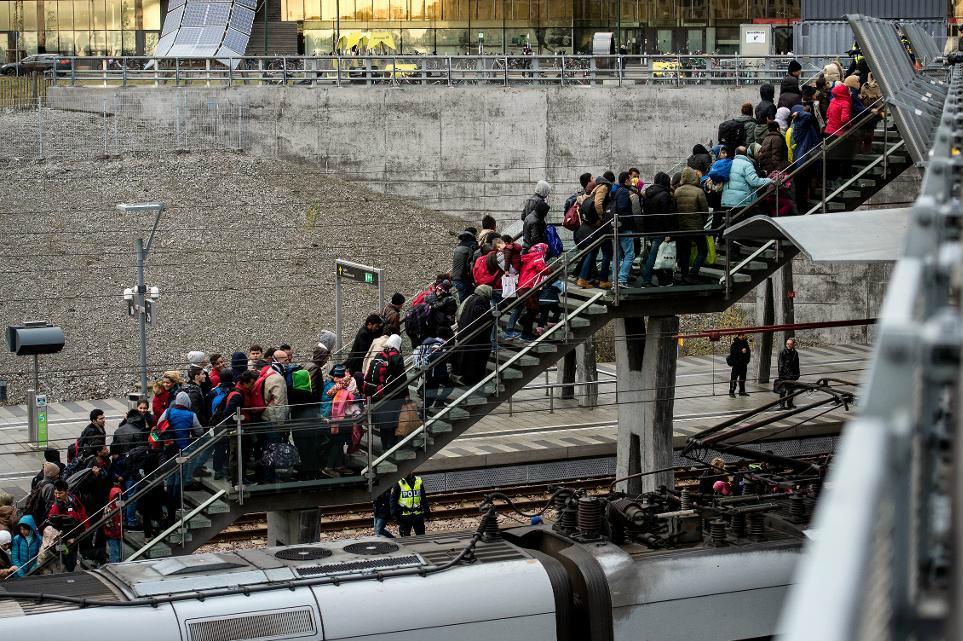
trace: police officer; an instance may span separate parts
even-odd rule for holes
[[[413,528],[416,535],[423,535],[425,531],[425,520],[429,515],[429,505],[425,492],[423,480],[412,472],[400,480],[392,489],[391,504],[394,517],[399,526],[399,533],[402,537],[410,535]]]

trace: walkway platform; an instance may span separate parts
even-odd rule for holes
[[[549,399],[544,389],[527,389],[516,394],[510,406],[503,404],[418,468],[426,473],[616,455],[617,401],[615,391],[614,364],[599,364],[598,407],[590,408],[579,407],[577,400]],[[775,399],[770,385],[748,384],[749,397],[728,398],[728,371],[720,342],[715,356],[681,358],[678,364],[674,427],[676,448],[681,447],[689,436],[726,418]],[[43,454],[26,445],[26,406],[0,406],[0,488],[20,497],[28,491],[31,477],[39,470]],[[103,409],[108,417],[108,433],[112,432],[126,412],[126,399],[98,400],[50,404],[48,416],[51,443],[64,451],[88,422],[88,412],[95,407]],[[868,363],[871,347],[859,345],[800,349],[803,381],[827,375],[859,382]],[[815,410],[773,424],[753,434],[751,438],[806,438],[840,433],[843,423],[853,416],[841,408],[831,411]]]

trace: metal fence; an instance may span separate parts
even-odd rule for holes
[[[864,392],[860,418],[848,425],[814,524],[815,540],[797,574],[780,627],[787,641],[916,640],[959,638],[960,596],[963,592],[963,567],[959,564],[961,504],[960,467],[963,450],[957,430],[960,408],[961,348],[963,344],[963,321],[959,305],[960,272],[963,267],[960,225],[961,168],[959,150],[963,144],[963,68],[955,66],[919,197],[913,207],[903,254],[892,275],[880,319],[876,347]]]
[[[541,85],[580,86],[584,85],[629,86],[652,84],[671,86],[710,84],[743,84],[778,83],[786,74],[789,62],[796,58],[803,67],[802,81],[815,77],[834,56],[781,56],[759,57],[675,55],[625,56],[439,56],[283,56],[228,58],[71,57],[69,68],[48,73],[54,84],[71,86],[84,85],[119,86],[144,85],[182,85],[231,86],[237,84],[325,85],[332,86],[384,84],[395,85],[471,85],[520,86]]]
[[[34,108],[46,98],[48,88],[53,81],[52,77],[39,74],[34,74],[29,76],[6,76],[0,77],[0,107],[5,107],[21,109],[26,108]]]

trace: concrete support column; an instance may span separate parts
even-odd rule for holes
[[[598,376],[595,341],[594,337],[590,337],[581,344],[576,347],[576,382],[578,383],[576,395],[579,407],[595,408],[598,404]]]
[[[677,345],[675,337],[679,329],[679,317],[649,317],[648,324],[641,318],[616,319],[615,336],[617,385],[619,402],[618,411],[618,428],[617,477],[669,467],[672,462],[673,414],[677,359]],[[622,482],[618,489],[633,494],[657,490],[660,485],[673,486],[673,473],[668,471]]]
[[[571,399],[575,398],[575,387],[570,385],[575,382],[576,372],[576,350],[568,352],[557,364],[556,384],[568,384],[570,386],[556,388],[554,391],[557,398],[564,399]]]
[[[269,546],[282,545],[289,545],[318,542],[320,538],[320,523],[321,513],[320,509],[312,509],[267,512],[267,541]]]
[[[772,278],[767,278],[764,284],[756,289],[757,294],[756,307],[756,319],[757,325],[771,325],[775,322],[774,317],[774,291]],[[759,384],[767,384],[770,379],[770,372],[773,344],[773,333],[765,333],[760,336],[755,348],[757,371],[757,380]]]
[[[779,312],[778,323],[783,324],[791,324],[795,323],[794,307],[794,299],[790,296],[794,294],[794,282],[792,268],[792,260],[779,270],[780,276],[780,285],[778,293],[779,305]],[[786,339],[794,336],[794,331],[788,330],[783,333],[781,344],[784,344]]]

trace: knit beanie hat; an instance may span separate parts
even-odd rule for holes
[[[392,334],[387,340],[385,344],[385,348],[392,348],[400,350],[402,342],[402,338],[397,334]]]
[[[202,367],[205,359],[205,353],[202,351],[192,351],[188,353],[187,358],[188,364],[200,367]]]
[[[49,462],[45,462],[42,467],[43,477],[47,479],[56,479],[60,474],[60,468],[56,464]]]
[[[854,89],[860,89],[860,84],[858,76],[854,75],[850,75],[845,79],[844,84],[848,87]]]
[[[545,198],[549,195],[551,191],[551,187],[547,181],[543,180],[539,180],[536,185],[535,192],[538,195]]]
[[[798,61],[794,59],[789,63],[788,67],[788,71],[790,74],[797,71],[801,71],[802,67]]]
[[[0,530],[0,546],[7,545],[11,543],[11,536],[9,531],[5,530]]]

